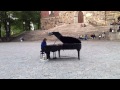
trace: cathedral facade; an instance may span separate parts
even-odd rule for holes
[[[61,25],[65,23],[67,24],[78,23],[83,23],[88,24],[90,23],[96,25],[108,25],[112,22],[117,22],[118,17],[120,16],[120,12],[118,11],[41,11],[41,29],[45,30]]]

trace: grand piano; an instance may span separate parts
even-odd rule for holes
[[[52,32],[48,34],[50,35],[54,35],[64,44],[58,44],[48,45],[44,48],[46,55],[47,53],[47,58],[50,58],[50,52],[54,52],[58,51],[59,57],[60,59],[60,50],[65,50],[76,49],[78,52],[78,58],[80,61],[80,53],[81,45],[81,41],[79,39],[71,37],[66,36],[62,36],[59,32]]]

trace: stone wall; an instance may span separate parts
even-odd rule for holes
[[[42,30],[46,30],[57,26],[62,24],[60,19],[58,18],[60,17],[51,17],[47,18],[41,19],[41,28]]]
[[[108,37],[109,37],[110,40],[120,40],[120,32],[110,32]]]
[[[41,21],[40,19],[41,23],[41,28],[42,30],[46,30],[54,27],[58,25],[60,25],[61,21],[60,23],[59,15],[59,11],[53,11],[55,12],[51,15],[50,16],[49,11],[41,11]]]
[[[118,11],[107,11],[107,17],[106,15],[107,19],[108,22],[113,22],[114,20],[112,19],[115,19],[116,23],[119,16],[120,16],[120,12]]]
[[[48,18],[49,16],[49,12],[47,11],[41,11],[41,18]]]
[[[61,22],[69,24],[70,23],[74,23],[74,11],[62,11],[60,12],[59,13],[59,17],[61,20]]]
[[[104,25],[105,23],[105,12],[103,11],[94,11],[86,13],[86,20],[89,22],[94,24],[95,25]]]
[[[55,11],[54,14],[56,14],[52,17],[49,16],[49,11],[42,11],[41,14],[42,15],[41,22],[41,28],[43,29],[47,29],[52,28],[58,25],[65,23],[69,24],[71,23],[75,23],[75,18],[77,22],[78,15],[77,15],[79,11]],[[82,11],[83,13],[84,23],[90,23],[94,25],[110,25],[111,22],[114,22],[114,20],[117,21],[117,19],[120,15],[120,12],[118,11]]]
[[[86,12],[86,17],[87,21],[89,21],[93,23],[93,24],[100,25],[108,25],[112,22],[114,22],[114,19],[117,23],[117,19],[120,15],[120,12],[118,11],[92,11],[87,13]]]
[[[42,19],[46,18],[59,16],[59,11],[53,11],[55,12],[51,15],[50,16],[49,11],[41,11],[41,17]]]

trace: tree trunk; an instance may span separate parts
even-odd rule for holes
[[[38,29],[40,29],[40,23],[38,23]]]
[[[10,20],[8,21],[9,23],[9,25],[7,25],[8,31],[8,38],[10,38]]]
[[[30,22],[28,21],[26,21],[26,26],[25,27],[28,32],[30,29]]]
[[[30,21],[28,22],[29,30],[31,30]]]
[[[4,25],[6,33],[6,41],[9,41],[10,39],[10,25],[7,25],[7,20],[5,20]]]
[[[1,37],[1,23],[0,25],[0,39]]]
[[[6,33],[5,40],[6,42],[7,34],[7,24],[5,19],[4,24],[4,28]],[[4,38],[4,37],[3,36],[3,38]]]

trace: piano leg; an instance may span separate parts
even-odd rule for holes
[[[58,53],[60,59],[60,50],[58,50]]]
[[[56,52],[53,52],[53,59],[56,59]]]
[[[80,50],[76,50],[78,51],[78,58],[80,61]]]
[[[50,52],[46,52],[47,56],[47,59],[50,59]]]

